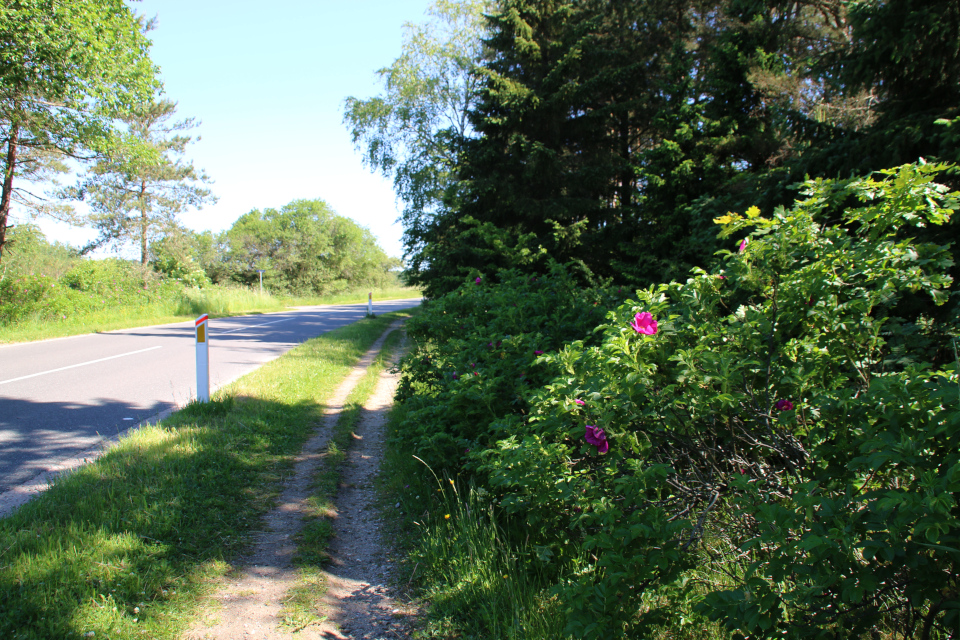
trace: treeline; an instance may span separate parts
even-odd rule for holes
[[[396,279],[390,271],[401,267],[400,261],[385,254],[370,231],[348,218],[337,215],[323,199],[305,200],[300,199],[279,208],[255,209],[239,217],[229,230],[221,233],[181,231],[168,235],[153,247],[155,268],[177,277],[190,272],[217,284],[231,283],[254,286],[259,284],[261,270],[263,287],[274,293],[293,295],[328,294],[369,286],[379,287]]]
[[[543,274],[549,260],[580,262],[595,276],[639,286],[685,277],[690,267],[708,267],[719,247],[712,219],[754,205],[766,211],[794,201],[797,184],[806,177],[846,178],[919,160],[957,162],[960,152],[960,5],[950,0],[709,0],[619,2],[608,0],[502,0],[498,2],[437,2],[431,24],[412,35],[403,56],[383,72],[387,92],[371,101],[348,100],[346,119],[372,167],[394,176],[399,193],[406,199],[405,240],[413,279],[434,296],[450,291],[469,275],[508,267]],[[937,232],[937,241],[956,237],[957,222]],[[940,178],[956,186],[954,172]]]
[[[379,288],[397,282],[392,270],[400,268],[400,261],[387,256],[378,245],[373,233],[349,219],[335,214],[326,201],[316,200],[295,200],[279,209],[255,209],[241,216],[228,230],[218,233],[193,231],[179,227],[168,227],[162,236],[149,244],[146,268],[160,277],[191,287],[203,287],[209,284],[259,287],[261,271],[264,290],[274,294],[301,296],[333,294],[365,287]],[[8,237],[8,252],[0,272],[0,278],[39,279],[58,279],[83,261],[78,249],[47,242],[37,227],[20,224]]]

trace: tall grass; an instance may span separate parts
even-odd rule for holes
[[[362,289],[351,292],[345,292],[320,296],[311,296],[291,298],[284,298],[284,303],[290,306],[324,305],[331,304],[346,304],[366,301],[368,293],[372,295],[374,302],[386,300],[417,298],[421,297],[422,293],[418,288],[395,286],[394,287]]]
[[[244,288],[230,288],[218,286],[184,290],[177,300],[170,301],[168,308],[171,316],[179,317],[183,316],[192,317],[205,313],[214,316],[225,316],[235,314],[276,311],[285,308],[283,302],[268,293],[261,294],[257,291]]]
[[[518,523],[506,524],[489,494],[484,489],[458,483],[455,479],[438,477],[424,464],[410,454],[408,447],[396,439],[394,429],[404,408],[397,406],[391,418],[391,439],[383,466],[391,471],[383,480],[384,503],[400,503],[400,510],[385,510],[394,517],[387,520],[388,536],[394,539],[402,556],[403,583],[410,591],[409,595],[424,602],[426,611],[418,637],[429,639],[451,638],[521,640],[567,640],[563,632],[565,620],[560,603],[551,593],[549,557],[538,558],[537,551],[509,529]]]

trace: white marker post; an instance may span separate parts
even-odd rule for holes
[[[208,314],[204,314],[195,320],[196,336],[196,362],[197,384],[197,399],[201,402],[209,402],[210,397],[209,388],[209,347],[208,324]]]
[[[368,292],[368,299],[367,314],[368,316],[373,315],[372,300],[372,292]]]

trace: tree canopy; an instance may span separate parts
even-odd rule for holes
[[[960,9],[953,2],[805,0],[651,0],[637,4],[603,0],[501,0],[487,9],[486,26],[472,50],[479,53],[471,72],[476,92],[470,102],[468,135],[459,138],[454,171],[432,215],[404,219],[413,281],[425,286],[430,296],[450,291],[466,278],[511,266],[543,274],[550,260],[580,262],[585,278],[601,276],[634,286],[684,277],[691,267],[708,267],[721,245],[712,221],[727,212],[756,205],[766,210],[793,202],[796,185],[806,176],[845,178],[919,159],[959,161]],[[955,222],[948,227],[924,231],[945,237],[955,234]]]
[[[39,211],[54,212],[51,204],[19,183],[47,179],[52,171],[64,168],[57,160],[64,157],[91,157],[113,146],[114,118],[151,96],[157,85],[155,69],[148,55],[149,42],[144,35],[146,24],[121,0],[11,0],[0,5],[0,143],[3,147],[3,180],[0,195],[0,258],[2,254],[12,201]]]
[[[258,270],[263,270],[263,284],[272,290],[298,294],[329,293],[368,285],[379,286],[385,281],[388,270],[399,265],[380,249],[373,234],[350,219],[337,215],[324,200],[296,200],[279,209],[255,209],[240,217],[225,234],[226,262],[234,280],[251,285],[258,282]]]
[[[397,196],[404,204],[403,218],[405,251],[417,269],[420,264],[428,230],[446,192],[454,185],[460,145],[473,134],[467,115],[477,96],[478,78],[470,72],[482,52],[483,11],[490,3],[486,0],[436,0],[427,11],[431,19],[423,24],[405,24],[401,57],[377,72],[384,86],[383,93],[370,99],[346,98],[343,121],[349,128],[354,144],[363,151],[364,162],[373,170],[393,179]]]

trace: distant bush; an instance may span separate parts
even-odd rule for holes
[[[203,269],[188,259],[180,259],[170,256],[165,256],[155,260],[152,264],[153,269],[167,278],[181,282],[188,287],[198,288],[210,285],[211,281]]]
[[[119,295],[137,290],[142,290],[160,280],[149,268],[142,267],[137,263],[119,259],[105,259],[101,260],[82,260],[61,278],[62,284],[78,291],[95,293]]]

